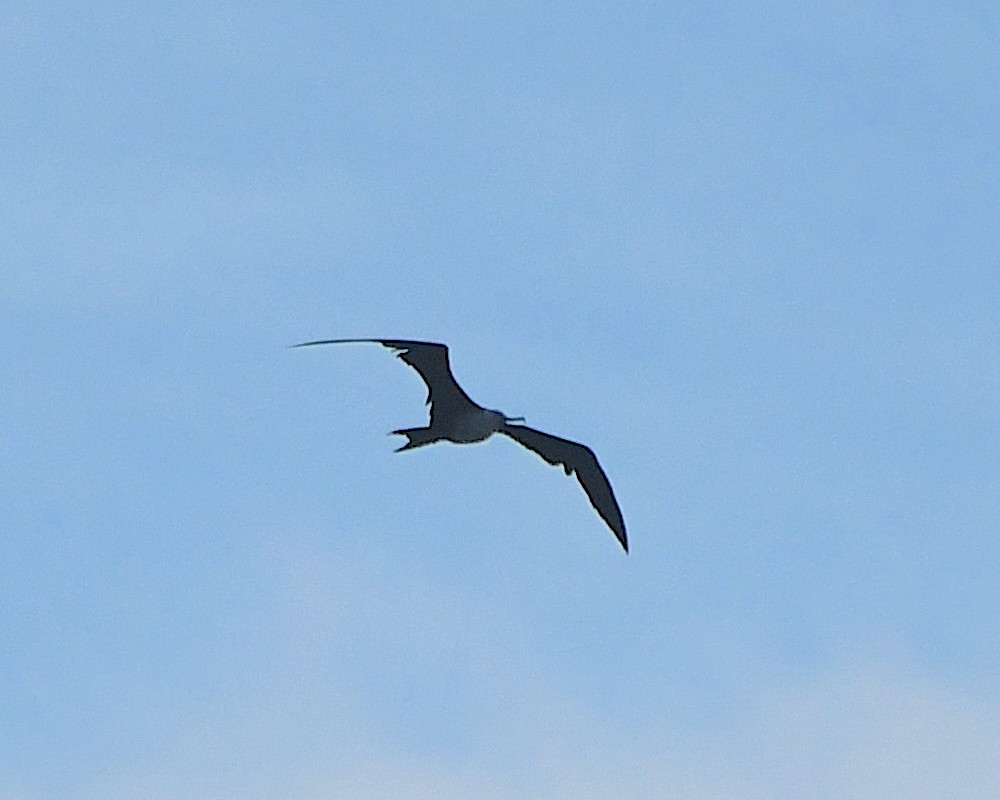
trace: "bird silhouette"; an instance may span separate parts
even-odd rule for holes
[[[376,343],[393,350],[400,359],[415,369],[427,386],[430,423],[428,427],[397,429],[391,433],[405,436],[408,440],[396,452],[413,449],[442,440],[462,444],[484,441],[495,433],[504,434],[538,455],[551,465],[562,466],[567,476],[574,473],[594,508],[617,538],[624,550],[628,553],[628,544],[624,520],[610,484],[593,451],[585,445],[542,432],[528,426],[510,423],[524,422],[524,417],[509,417],[498,410],[486,409],[471,400],[455,379],[451,371],[447,346],[439,343],[405,340],[375,339],[329,339],[299,343],[292,347],[355,343]]]

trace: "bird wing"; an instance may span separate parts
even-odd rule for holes
[[[527,426],[506,424],[499,431],[537,454],[550,464],[562,466],[567,475],[574,473],[594,508],[615,535],[627,553],[628,545],[624,520],[611,486],[593,451],[587,446],[539,431]]]
[[[445,344],[407,340],[357,339],[337,339],[305,342],[293,346],[298,347],[328,344],[369,342],[380,344],[393,350],[400,359],[416,370],[428,388],[427,403],[430,407],[430,422],[433,427],[436,412],[450,418],[466,413],[468,407],[479,408],[457,383],[450,369],[448,348]]]

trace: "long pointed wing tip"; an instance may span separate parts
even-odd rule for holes
[[[365,338],[361,339],[335,339],[313,340],[302,342],[288,346],[291,348],[320,345],[350,343],[371,343],[384,344],[384,340],[378,339]]]

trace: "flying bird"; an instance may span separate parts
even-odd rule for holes
[[[574,473],[593,506],[628,553],[628,543],[623,518],[611,486],[593,451],[585,445],[545,433],[521,424],[510,424],[525,421],[523,417],[509,417],[497,410],[483,408],[472,400],[458,384],[450,370],[448,346],[438,343],[404,340],[372,339],[332,339],[299,343],[292,347],[354,343],[377,343],[390,349],[404,362],[415,369],[427,386],[430,423],[428,427],[397,429],[391,433],[405,436],[408,440],[396,452],[412,449],[443,440],[461,444],[484,441],[495,433],[501,433],[513,439],[552,465],[562,466],[567,476]]]

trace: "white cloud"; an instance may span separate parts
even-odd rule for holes
[[[586,800],[613,797],[690,800],[763,800],[770,798],[885,800],[993,799],[1000,784],[1000,716],[995,709],[977,708],[969,699],[941,685],[913,680],[883,668],[836,670],[805,685],[773,692],[741,731],[706,731],[696,736],[670,733],[667,720],[659,730],[632,731],[626,741],[615,742],[601,732],[601,720],[568,714],[565,720],[554,719],[560,704],[547,704],[532,728],[517,728],[527,757],[520,762],[500,755],[459,764],[374,751],[347,761],[316,750],[296,762],[266,763],[266,759],[243,765],[243,771],[218,763],[197,776],[184,776],[184,769],[161,785],[147,779],[107,796],[179,799],[193,796],[304,799],[320,797],[359,800],[404,797],[414,800],[534,798]],[[506,723],[518,726],[526,721],[521,716]],[[219,781],[220,770],[231,778]]]
[[[290,533],[261,547],[262,572],[274,618],[268,622],[275,674],[243,690],[233,686],[226,703],[204,711],[204,721],[180,740],[168,741],[155,761],[104,780],[87,797],[171,800],[193,797],[374,800],[384,798],[491,800],[498,798],[765,800],[770,798],[886,800],[993,799],[1000,782],[1000,706],[980,702],[942,677],[916,674],[903,659],[850,659],[800,680],[746,690],[739,704],[697,724],[674,719],[649,696],[647,709],[607,709],[550,671],[518,629],[519,609],[498,610],[466,590],[434,584],[422,566],[342,546],[336,559],[320,540]],[[490,624],[510,614],[507,626]]]
[[[809,684],[777,693],[759,719],[762,770],[767,786],[781,796],[828,798],[938,798],[942,797],[993,798],[1000,783],[1000,708],[981,704],[942,682],[911,675],[880,666],[837,670]]]

